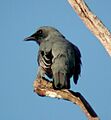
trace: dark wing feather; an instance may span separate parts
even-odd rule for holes
[[[81,72],[81,63],[82,65],[81,58],[81,54],[79,50],[76,46],[74,46],[75,56],[75,60],[74,73],[73,72],[74,76],[73,74],[74,82],[76,84],[77,84],[78,78]]]

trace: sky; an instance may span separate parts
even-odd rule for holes
[[[0,32],[1,36],[0,41],[0,52],[1,56],[0,63],[0,120],[58,120],[62,119],[66,120],[69,119],[82,120],[86,120],[86,116],[84,114],[78,106],[66,101],[44,97],[43,98],[39,96],[33,92],[33,81],[35,80],[37,72],[37,52],[40,47],[33,42],[24,42],[23,39],[31,34],[36,31],[38,27],[45,25],[52,26],[56,28],[63,33],[66,38],[74,44],[77,45],[81,52],[82,56],[82,71],[77,85],[75,85],[71,79],[71,90],[80,92],[84,96],[102,120],[111,120],[111,57],[107,53],[99,41],[85,26],[66,0],[49,0],[45,1],[41,0],[1,0],[0,5]],[[111,11],[111,0],[100,1],[102,0],[86,0],[86,2],[89,6],[92,11],[98,16],[107,27],[111,30],[111,15],[109,11]]]

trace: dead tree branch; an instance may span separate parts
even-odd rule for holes
[[[35,80],[34,83],[34,92],[35,92],[39,95],[43,97],[44,96],[55,98],[62,99],[69,101],[79,106],[85,114],[88,119],[89,120],[99,120],[98,116],[97,115],[90,105],[89,104],[82,95],[78,92],[74,92],[70,90],[65,89],[61,90],[54,90],[52,84],[52,83],[45,79],[37,79],[39,80]]]
[[[100,41],[110,56],[111,56],[111,35],[110,31],[109,31],[98,17],[92,13],[90,9],[89,9],[87,5],[84,1],[85,0],[68,0],[68,1],[72,7],[82,20],[89,29]]]

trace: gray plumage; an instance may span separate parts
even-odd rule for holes
[[[66,39],[58,30],[52,27],[46,26],[42,26],[44,27],[40,27],[34,34],[24,40],[30,41],[31,40],[36,41],[39,45],[40,46],[38,54],[38,65],[39,63],[38,77],[45,77],[46,74],[48,77],[53,79],[53,85],[55,89],[64,89],[62,88],[69,89],[70,87],[70,79],[73,75],[74,83],[76,84],[81,71],[81,55],[79,49],[73,44],[67,40]]]

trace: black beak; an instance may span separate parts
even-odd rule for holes
[[[24,41],[36,41],[35,34],[34,34],[30,36],[25,38]]]

